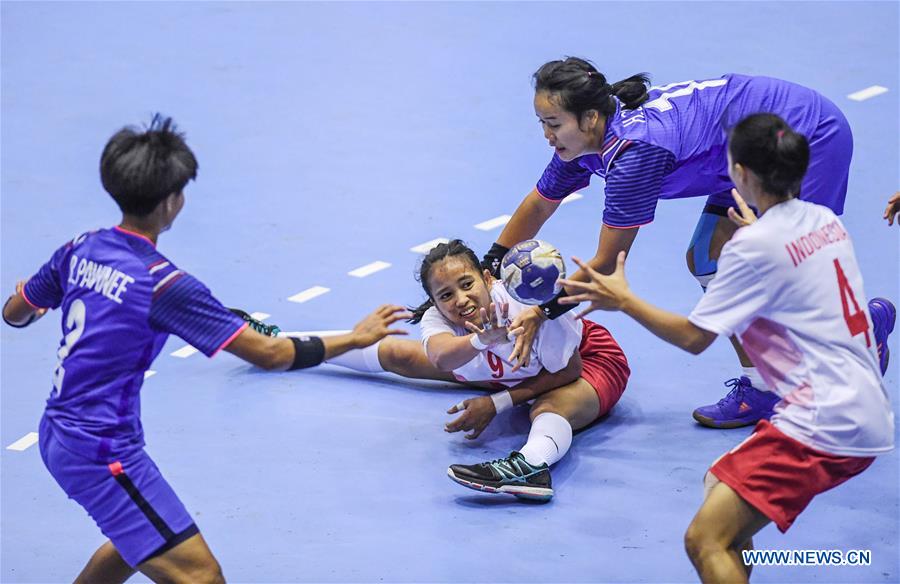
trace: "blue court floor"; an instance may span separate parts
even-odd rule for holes
[[[8,294],[66,240],[88,229],[117,223],[117,209],[99,185],[98,162],[103,143],[121,125],[144,122],[157,110],[176,118],[200,160],[199,179],[187,189],[187,208],[160,242],[161,251],[207,284],[225,304],[265,313],[288,331],[346,329],[380,303],[420,303],[424,294],[413,276],[420,254],[411,249],[437,238],[460,237],[484,252],[501,229],[476,225],[512,212],[535,183],[551,155],[532,111],[530,76],[543,62],[569,54],[591,58],[612,81],[646,70],[656,83],[716,77],[727,72],[771,75],[813,87],[837,103],[854,127],[855,149],[845,220],[856,247],[868,294],[899,300],[900,230],[880,220],[887,199],[898,187],[898,2],[556,2],[188,2],[3,2],[2,6],[2,150],[1,289]],[[443,432],[448,407],[474,392],[449,385],[353,374],[328,365],[306,372],[266,374],[224,354],[209,361],[172,337],[143,386],[143,419],[149,451],[192,513],[231,582],[689,582],[697,579],[682,547],[682,534],[702,500],[702,477],[709,463],[746,437],[750,430],[712,431],[696,426],[689,412],[724,395],[723,381],[738,374],[738,363],[725,339],[697,358],[664,344],[620,315],[596,314],[623,345],[634,371],[626,393],[609,418],[577,435],[569,455],[552,470],[557,497],[546,506],[465,491],[445,477],[448,464],[502,457],[525,441],[528,413],[520,408],[501,416],[475,443]],[[89,517],[56,486],[27,437],[37,428],[56,358],[60,319],[51,314],[26,332],[2,327],[0,582],[70,582],[103,538]],[[757,567],[755,582],[900,582],[900,473],[896,451],[850,482],[817,498],[785,536],[770,525],[756,537],[757,548],[871,550],[870,567]],[[656,304],[687,313],[700,294],[682,259],[703,201],[661,202],[655,223],[641,229],[627,268],[633,287]],[[592,255],[602,210],[602,183],[596,182],[559,210],[541,234],[568,255]],[[898,397],[898,357],[885,378],[896,412]],[[378,260],[391,266],[361,278],[347,273]],[[900,357],[896,334],[890,349]]]

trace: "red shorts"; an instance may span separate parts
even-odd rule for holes
[[[582,361],[582,370],[581,377],[587,381],[595,390],[600,400],[600,407],[598,418],[608,414],[624,392],[630,373],[630,369],[624,353],[607,329],[592,321],[583,319],[584,326],[579,351]]]
[[[874,457],[852,457],[832,455],[815,450],[781,432],[766,420],[761,420],[750,437],[715,462],[709,470],[712,474],[737,492],[744,500],[773,521],[781,532],[785,532],[816,495],[837,486],[868,468],[874,462]]]

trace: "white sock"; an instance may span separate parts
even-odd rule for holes
[[[530,465],[537,466],[545,463],[551,465],[558,461],[566,454],[572,443],[573,430],[569,422],[563,417],[554,413],[546,412],[539,415],[533,420],[527,443],[519,450]]]
[[[327,363],[344,367],[357,371],[376,373],[385,372],[385,370],[381,365],[377,355],[380,342],[362,349],[350,350],[343,354],[332,358],[326,361]]]
[[[743,372],[742,375],[749,378],[754,388],[764,391],[769,391],[763,379],[759,373],[756,367],[742,367]]]

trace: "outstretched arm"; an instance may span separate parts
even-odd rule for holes
[[[369,346],[389,335],[407,335],[405,330],[389,328],[396,322],[410,317],[403,307],[395,305],[383,305],[358,323],[350,333],[331,337],[300,339],[280,338],[265,336],[248,327],[227,346],[225,350],[248,362],[268,370],[284,370],[310,367],[351,350]]]
[[[579,316],[584,315],[595,310],[621,311],[628,315],[661,339],[694,354],[698,354],[705,350],[715,339],[717,335],[693,324],[686,317],[666,311],[651,304],[640,298],[630,290],[624,274],[625,252],[619,252],[615,271],[609,276],[602,275],[576,258],[572,258],[589,276],[587,283],[570,280],[563,280],[563,284],[573,294],[560,300],[563,304],[573,304],[584,301],[592,303]]]
[[[526,196],[500,234],[497,243],[508,248],[522,241],[533,238],[539,231],[544,224],[553,214],[559,206],[559,203],[543,198],[535,188]]]

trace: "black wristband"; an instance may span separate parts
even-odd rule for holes
[[[540,309],[548,319],[553,320],[575,308],[576,304],[562,305],[557,301],[562,297],[567,295],[564,289],[563,291],[549,301],[539,306]]]
[[[292,370],[312,367],[322,363],[325,356],[325,349],[323,341],[318,337],[301,337],[303,338],[289,337],[293,343],[295,352],[293,363],[287,370]]]
[[[500,276],[500,266],[503,258],[510,249],[498,243],[494,243],[488,252],[484,256],[482,260],[482,268],[489,270],[494,277],[499,278]]]

